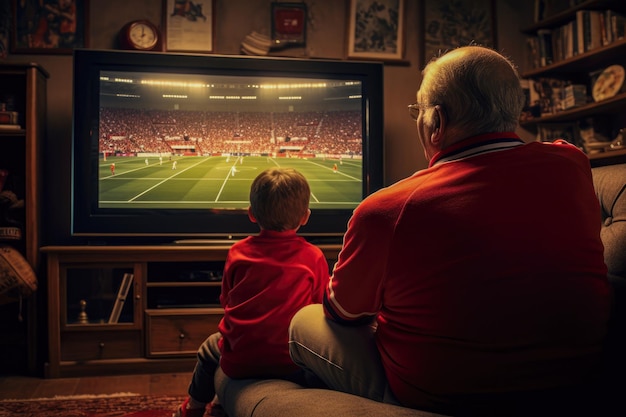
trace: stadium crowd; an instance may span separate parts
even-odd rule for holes
[[[338,155],[362,155],[361,112],[355,111],[263,113],[257,112],[216,112],[169,110],[147,110],[123,108],[100,108],[99,150],[108,154],[134,154],[145,153],[174,154],[220,154],[229,153],[252,154],[268,154],[286,152],[291,154]]]

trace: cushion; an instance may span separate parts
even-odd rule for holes
[[[315,416],[350,417],[386,416],[403,417],[443,417],[438,414],[386,404],[345,393],[323,389],[305,388],[297,384],[285,380],[273,379],[264,380],[256,379],[243,379],[239,380],[228,378],[219,367],[215,376],[215,385],[218,396],[228,415],[240,417],[246,416],[299,417]]]
[[[619,278],[626,279],[626,164],[621,164],[592,168],[594,185],[602,210],[602,222],[601,237],[605,247],[605,261],[612,279]]]
[[[626,164],[620,164],[593,168],[592,171],[595,190],[602,209],[602,222],[601,237],[604,244],[605,262],[608,268],[610,281],[613,288],[614,302],[612,316],[609,326],[604,359],[604,369],[599,378],[599,386],[607,401],[615,399],[622,409],[622,415],[626,415],[623,409],[623,402],[619,402],[616,398],[621,398],[626,387],[626,355],[622,352],[626,351],[626,294]]]

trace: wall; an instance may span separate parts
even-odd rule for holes
[[[415,126],[408,116],[406,105],[415,101],[415,94],[420,82],[420,70],[423,66],[420,35],[423,31],[421,17],[421,0],[406,0],[405,38],[406,42],[405,63],[385,65],[385,109],[385,183],[390,184],[427,166],[422,150],[416,139]],[[50,74],[48,85],[48,142],[46,148],[45,186],[47,193],[44,221],[49,229],[69,228],[69,184],[71,171],[72,97],[72,57],[68,55],[39,55],[8,55],[7,61],[40,63]],[[305,0],[308,8],[307,47],[281,51],[282,55],[315,58],[344,59],[345,52],[348,0]],[[124,24],[133,19],[148,19],[157,24],[161,23],[163,0],[89,0],[88,35],[90,49],[116,49],[116,34]],[[242,39],[252,31],[269,34],[271,0],[216,0],[216,29],[215,54],[238,54]],[[506,0],[497,2],[497,21],[498,49],[521,64],[524,39],[519,30],[531,21],[533,2]]]

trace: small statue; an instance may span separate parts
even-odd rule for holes
[[[88,324],[89,322],[88,316],[86,312],[87,302],[84,300],[80,300],[79,304],[80,306],[80,310],[81,310],[78,316],[78,322],[81,324]]]

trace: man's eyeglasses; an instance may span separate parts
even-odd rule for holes
[[[437,106],[434,104],[430,104],[415,103],[408,105],[408,109],[410,117],[415,121],[417,121],[420,111],[422,111],[427,108]]]
[[[408,109],[410,117],[415,121],[417,121],[419,114],[420,111],[424,106],[418,103],[415,103],[408,105]]]

